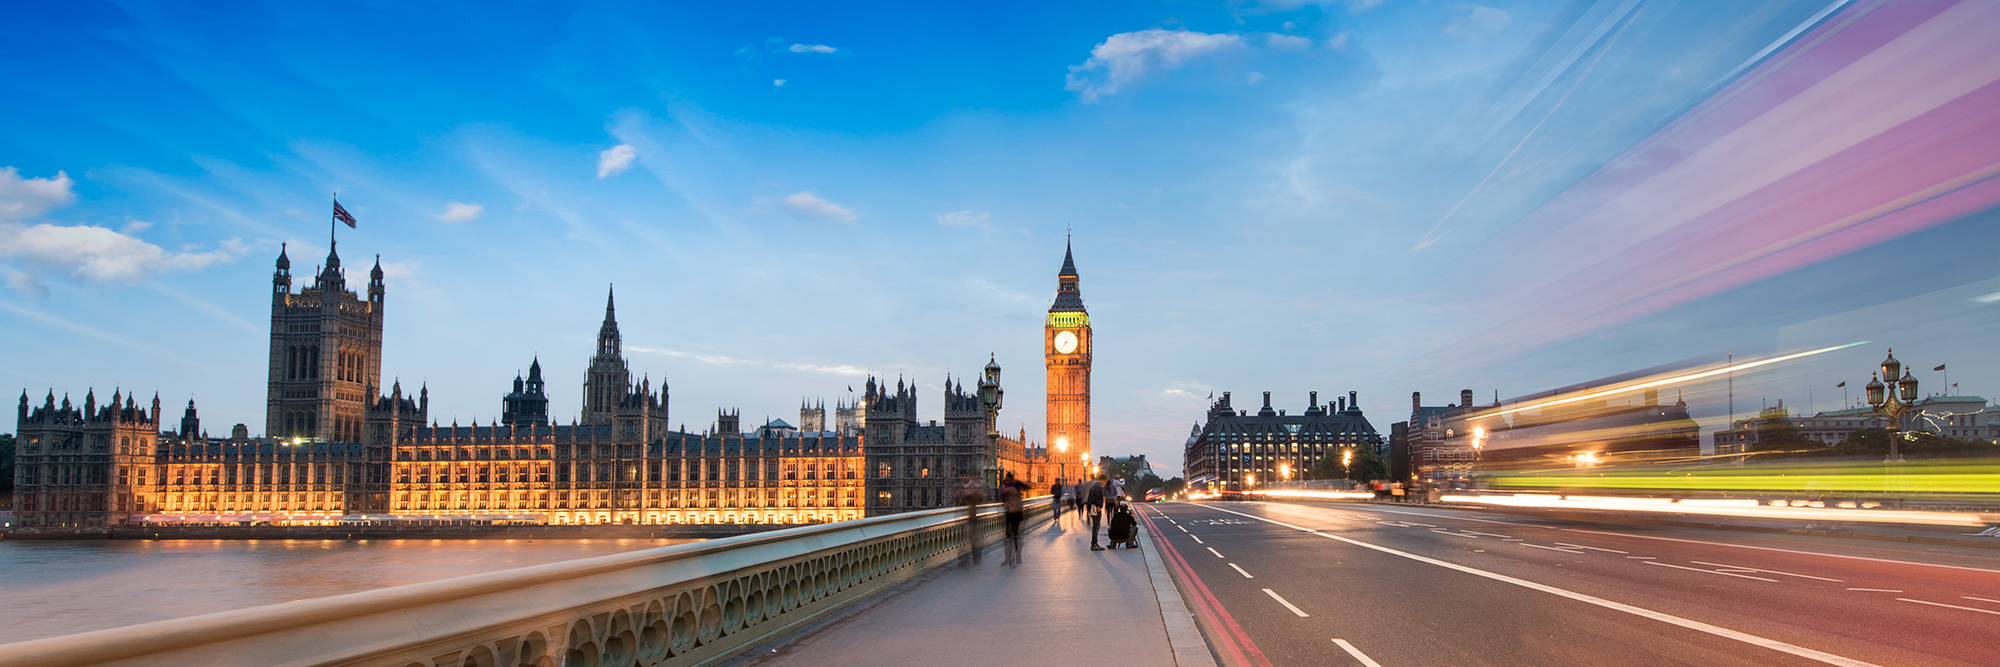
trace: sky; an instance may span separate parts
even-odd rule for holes
[[[2000,4],[1846,1],[1285,2],[919,3],[270,3],[74,2],[12,6],[0,32],[0,176],[0,387],[33,396],[157,392],[171,409],[192,398],[212,432],[241,421],[261,433],[272,263],[284,243],[300,277],[325,261],[332,194],[359,220],[338,241],[352,283],[379,257],[387,276],[384,377],[429,388],[437,422],[492,423],[514,376],[539,357],[558,418],[574,417],[607,289],[613,286],[631,370],[669,388],[674,427],[708,429],[718,408],[795,421],[800,401],[845,399],[870,376],[916,383],[920,419],[941,419],[945,378],[975,376],[990,356],[1004,368],[1003,431],[1042,432],[1041,329],[1068,242],[1095,330],[1092,419],[1097,454],[1144,454],[1170,472],[1213,394],[1252,408],[1266,390],[1281,410],[1355,390],[1376,429],[1406,418],[1411,391],[1441,406],[1469,387],[1486,403],[1629,373],[1862,343],[1714,384],[1677,389],[1707,428],[1782,399],[1796,411],[1840,409],[1890,346],[1934,393],[2000,395],[2000,265],[2000,44]]]

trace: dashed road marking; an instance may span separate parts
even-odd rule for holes
[[[1701,569],[1663,563],[1655,561],[1647,561],[1645,564],[1719,575],[1750,579],[1776,583],[1779,580],[1774,580],[1766,578],[1736,573]]]
[[[1842,583],[1843,580],[1778,571],[1740,566],[1728,565],[1699,561],[1689,561],[1700,564],[1745,571],[1758,572],[1824,581]]]
[[[1996,600],[1984,598],[1975,597],[1971,596],[1961,596],[1965,599],[1987,602],[1992,603],[2000,604],[2000,600]]]
[[[1622,554],[1627,554],[1630,552],[1617,550],[1594,547],[1557,542],[1556,544],[1566,547]]]
[[[1228,565],[1234,569],[1245,578],[1256,578],[1234,563],[1228,563]]]
[[[1584,555],[1584,552],[1563,548],[1545,546],[1521,542],[1518,546],[1528,547],[1574,554],[1579,555]]]
[[[1275,600],[1300,617],[1309,617],[1309,614],[1300,609],[1282,597],[1270,588],[1261,589]]]
[[[1899,593],[1905,592],[1903,590],[1897,589],[1858,588],[1850,587],[1845,590],[1851,591],[1866,592],[1876,592]]]
[[[2000,611],[1991,610],[1947,604],[1906,598],[1897,598],[1898,600],[1908,602],[1977,612],[1995,615],[2000,615]],[[1269,588],[1265,590],[1269,593]]]
[[[1225,558],[1212,547],[1205,547],[1213,554],[1219,558]]]
[[[1335,638],[1332,641],[1366,667],[1381,667],[1381,665],[1360,651],[1351,644],[1343,639]]]
[[[1190,537],[1199,544],[1206,544],[1197,536],[1190,533]]]

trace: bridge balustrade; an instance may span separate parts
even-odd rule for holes
[[[5,664],[17,667],[82,667],[140,665],[407,667],[680,667],[718,663],[954,558],[965,549],[965,510],[952,508],[802,527],[130,626],[0,646]],[[982,507],[979,527],[987,545],[1001,538],[1003,520],[998,504]],[[1048,518],[1048,503],[1030,503],[1029,524]]]

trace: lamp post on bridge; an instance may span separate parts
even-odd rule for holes
[[[1004,396],[1000,383],[1001,368],[990,354],[989,363],[984,368],[984,373],[978,385],[981,401],[985,409],[985,424],[989,445],[984,472],[985,488],[990,491],[998,489],[1001,469],[997,442],[999,435],[997,431],[997,413],[1001,409]]]
[[[1890,450],[1884,461],[1885,473],[1885,491],[1901,490],[1900,469],[1906,462],[1900,453],[1901,416],[1914,408],[1918,397],[1919,382],[1894,358],[1892,348],[1887,358],[1881,364],[1879,377],[1872,376],[1866,390],[1868,401],[1875,413],[1885,418],[1885,430],[1888,437]]]

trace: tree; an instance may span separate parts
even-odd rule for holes
[[[1180,477],[1175,477],[1165,481],[1162,488],[1163,492],[1166,496],[1171,497],[1178,494],[1186,488],[1186,481]]]
[[[1363,481],[1387,479],[1390,473],[1387,460],[1371,448],[1362,446],[1340,448],[1320,459],[1306,473],[1308,479],[1349,479]],[[1343,465],[1343,454],[1352,451],[1352,457]]]
[[[2000,454],[2000,447],[1984,440],[1952,438],[1925,431],[1905,431],[1900,433],[1899,453],[1906,459],[1918,459],[1963,456],[1988,456]],[[1829,456],[1883,458],[1889,454],[1889,436],[1886,429],[1860,429],[1850,433],[1839,443],[1819,454]]]

